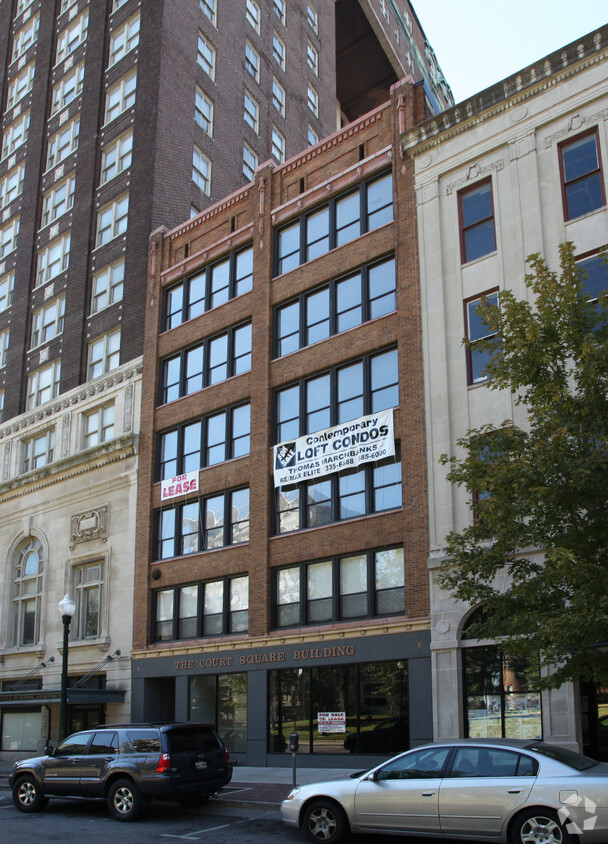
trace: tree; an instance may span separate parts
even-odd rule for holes
[[[446,537],[448,556],[440,574],[440,584],[455,597],[485,608],[477,631],[480,637],[499,639],[505,652],[533,660],[552,670],[542,678],[544,687],[557,687],[569,679],[608,683],[608,292],[600,292],[595,300],[591,282],[576,264],[573,243],[560,246],[561,275],[552,272],[539,254],[531,255],[525,281],[534,303],[517,300],[510,290],[501,292],[499,305],[481,304],[481,318],[495,335],[483,341],[490,360],[486,369],[489,390],[511,390],[515,403],[525,408],[528,425],[519,427],[509,419],[497,428],[485,426],[467,432],[457,443],[465,456],[442,456],[449,482],[467,489],[474,515],[471,525]],[[595,282],[608,289],[607,264],[595,263]]]

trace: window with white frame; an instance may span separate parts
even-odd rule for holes
[[[53,88],[52,108],[51,113],[54,114],[61,110],[81,94],[84,78],[84,63],[80,63],[69,72],[65,74]]]
[[[88,10],[86,10],[80,16],[69,23],[63,31],[59,34],[57,42],[56,64],[62,61],[86,40],[88,24]]]
[[[48,225],[67,212],[73,207],[75,187],[75,176],[74,172],[65,179],[43,195],[42,210],[41,227]]]
[[[213,24],[215,26],[217,26],[217,15],[216,0],[200,0],[200,7],[203,12],[206,16]]]
[[[112,11],[115,12],[128,2],[128,0],[113,0],[113,6]]]
[[[120,353],[121,331],[118,329],[92,341],[89,345],[88,364],[88,378],[90,379],[103,375],[119,366],[120,358]]]
[[[84,448],[88,448],[96,446],[113,438],[115,434],[115,407],[114,403],[110,403],[101,406],[83,415],[83,442]]]
[[[7,357],[10,339],[10,328],[0,332],[0,367],[3,368],[7,365]]]
[[[280,163],[285,162],[285,138],[273,124],[272,131],[272,156]]]
[[[0,229],[0,258],[3,259],[14,250],[16,249],[20,223],[20,217],[15,217]]]
[[[136,98],[137,72],[134,70],[109,88],[106,94],[105,107],[104,123],[108,124],[134,105]]]
[[[49,341],[63,332],[65,311],[65,296],[62,296],[36,310],[33,315],[32,321],[31,349]]]
[[[5,397],[4,394],[4,390],[0,390],[0,422],[4,421],[3,417],[4,409],[4,401]]]
[[[381,12],[388,21],[389,19],[389,12],[387,7],[386,0],[379,0]]]
[[[44,569],[44,555],[41,542],[37,538],[29,536],[20,543],[17,549],[14,564],[13,599],[13,631],[12,642],[14,646],[35,645],[39,639],[39,631]]]
[[[26,143],[29,131],[30,115],[29,111],[23,114],[7,127],[3,134],[2,155],[3,159],[14,152],[21,146]]]
[[[53,279],[68,268],[70,248],[70,234],[69,232],[39,251],[38,255],[36,281],[36,287],[40,286]]]
[[[216,53],[215,49],[207,39],[202,32],[199,31],[197,51],[197,62],[213,82],[215,79],[215,73]]]
[[[125,233],[127,228],[129,203],[129,194],[125,193],[105,206],[98,212],[97,219],[97,227],[96,246],[98,247]]]
[[[23,441],[23,462],[22,469],[24,473],[45,466],[53,461],[55,438],[55,430],[52,428],[42,433],[29,438]]]
[[[259,106],[256,100],[245,90],[244,99],[244,121],[257,133],[259,133]]]
[[[250,146],[246,143],[244,143],[243,152],[243,173],[249,181],[253,181],[255,174],[255,170],[258,163],[258,156]]]
[[[285,46],[283,42],[276,32],[273,35],[273,58],[278,65],[284,70],[285,68]]]
[[[250,75],[259,83],[260,79],[260,55],[247,39],[245,47],[245,68]]]
[[[119,61],[132,50],[138,46],[140,29],[140,16],[139,12],[123,24],[111,37],[108,66],[110,67]]]
[[[315,116],[318,117],[318,94],[315,88],[309,83],[308,85],[307,98],[308,107]]]
[[[17,0],[17,5],[15,13],[15,18],[21,14],[32,4],[33,0]]]
[[[272,90],[272,103],[276,110],[283,116],[285,116],[285,90],[277,80],[273,77]]]
[[[308,126],[307,133],[307,141],[309,147],[319,142],[319,138],[318,133],[310,126]]]
[[[213,123],[214,107],[213,103],[199,87],[197,87],[195,97],[195,123],[199,126],[211,137],[213,136]]]
[[[260,30],[260,8],[256,0],[246,0],[245,16],[247,21],[259,35]]]
[[[75,118],[49,139],[47,157],[47,169],[56,166],[64,160],[77,149],[80,124],[79,118]]]
[[[123,299],[124,278],[125,270],[125,262],[124,258],[96,272],[93,276],[91,308],[91,314],[96,313],[109,306]]]
[[[57,397],[59,393],[61,366],[60,361],[56,361],[38,370],[28,376],[27,401],[27,410],[30,410],[44,403]]]
[[[206,195],[210,195],[211,171],[211,162],[195,145],[193,151],[192,179]]]
[[[307,63],[310,69],[318,76],[319,70],[319,56],[318,52],[314,46],[308,41],[307,48]]]
[[[14,106],[30,92],[33,86],[35,71],[35,63],[31,62],[9,83],[8,91],[6,109],[10,109]]]
[[[314,33],[318,35],[319,23],[319,18],[318,13],[313,4],[307,3],[307,21]]]
[[[39,27],[39,14],[32,18],[15,34],[13,42],[13,49],[11,61],[12,62],[21,57],[35,42],[37,38]]]
[[[65,12],[70,8],[76,4],[77,0],[61,0],[60,13],[61,15]]]
[[[12,305],[14,286],[14,278],[15,276],[14,271],[0,277],[0,312],[7,310]]]
[[[76,608],[72,625],[72,635],[77,640],[92,639],[100,637],[102,632],[102,608],[104,584],[103,573],[104,569],[102,560],[98,560],[73,567],[73,586]]]
[[[22,193],[25,168],[25,163],[22,162],[6,174],[0,181],[0,209],[8,205],[18,197]]]
[[[286,9],[285,8],[285,0],[273,0],[273,8],[275,14],[284,27],[286,21],[285,18]]]
[[[132,160],[133,135],[133,131],[129,130],[104,148],[102,154],[102,160],[100,178],[100,184],[104,184],[129,168]]]

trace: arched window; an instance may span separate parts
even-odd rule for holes
[[[14,646],[34,644],[39,640],[40,609],[44,555],[41,542],[33,537],[29,537],[18,546],[16,556],[14,586]]]
[[[515,738],[530,739],[542,735],[542,727],[539,664],[506,654],[499,644],[477,645],[475,623],[483,620],[484,608],[477,608],[464,623],[461,634],[465,724],[465,736],[473,738]]]

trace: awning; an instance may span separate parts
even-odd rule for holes
[[[40,690],[29,690],[0,692],[0,706],[23,707],[29,707],[46,704],[59,704],[61,697],[61,689],[44,689]],[[125,689],[103,689],[73,688],[67,687],[67,703],[73,705],[77,704],[104,703],[123,703],[125,698]]]

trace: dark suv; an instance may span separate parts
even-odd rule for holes
[[[74,796],[105,799],[111,815],[117,820],[134,821],[150,799],[170,799],[188,807],[200,805],[231,781],[232,767],[227,749],[213,726],[203,723],[172,723],[105,725],[69,736],[54,751],[47,747],[48,755],[16,762],[9,778],[15,806],[22,812],[37,812],[44,808],[50,796]]]

